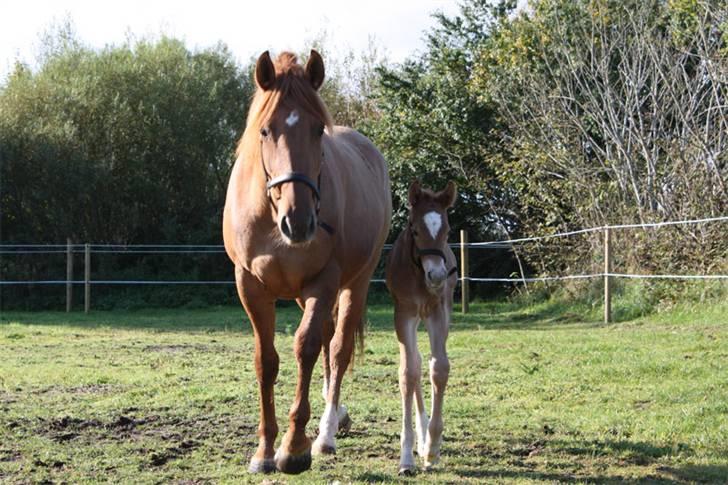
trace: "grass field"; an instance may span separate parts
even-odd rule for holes
[[[505,303],[475,305],[467,317],[456,312],[448,348],[452,367],[446,402],[443,459],[438,470],[402,480],[397,475],[400,421],[400,405],[397,378],[398,353],[388,305],[370,306],[366,351],[344,382],[343,397],[354,423],[350,433],[338,439],[338,455],[314,459],[312,470],[294,477],[278,473],[264,477],[247,475],[246,468],[256,443],[257,389],[253,368],[251,331],[239,308],[75,314],[53,313],[3,313],[0,322],[0,483],[46,482],[69,483],[106,481],[143,483],[278,482],[284,483],[371,482],[576,482],[602,483],[630,481],[677,483],[725,483],[728,479],[728,303],[676,308],[667,313],[607,326],[587,320],[559,305],[544,303],[523,307]],[[289,306],[279,311],[277,344],[282,362],[276,390],[279,423],[284,430],[296,375],[291,341],[300,313]],[[313,434],[324,405],[316,383],[309,434]],[[424,355],[427,334],[419,332]],[[314,378],[320,383],[321,371],[318,365]]]

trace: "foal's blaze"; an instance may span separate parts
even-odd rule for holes
[[[391,197],[385,160],[371,142],[354,130],[334,125],[317,92],[325,78],[323,59],[313,50],[306,65],[302,67],[292,53],[281,53],[274,62],[266,51],[258,59],[255,70],[256,90],[230,179],[223,218],[223,234],[226,251],[234,264],[238,294],[254,329],[256,371],[259,385],[260,405],[259,445],[250,462],[250,472],[269,472],[277,469],[287,473],[298,473],[310,468],[312,452],[334,453],[336,432],[350,422],[344,406],[339,404],[340,386],[352,356],[356,339],[362,336],[368,286],[390,226]],[[296,394],[288,416],[288,428],[276,452],[274,448],[278,430],[273,393],[280,361],[274,345],[275,327],[275,303],[278,298],[297,300],[304,314],[295,335],[294,350],[298,366]],[[304,432],[310,417],[309,390],[313,366],[322,350],[324,355],[324,383],[326,406],[314,444]]]
[[[417,418],[415,423],[418,453],[424,460],[425,467],[429,468],[439,461],[443,427],[442,410],[445,389],[449,373],[449,364],[446,348],[454,291],[457,281],[454,255],[447,243],[449,228],[447,211],[454,203],[457,195],[455,184],[451,182],[439,193],[422,188],[416,180],[410,186],[408,200],[410,207],[408,225],[397,238],[390,253],[386,268],[387,285],[395,303],[395,327],[400,346],[400,359],[399,380],[402,399],[403,421],[401,444],[400,474],[412,474],[416,468],[414,457],[415,436],[412,427],[412,406],[414,398]],[[424,320],[429,335],[432,355],[429,365],[432,394],[431,419],[427,415],[421,389],[421,356],[417,347],[416,331],[420,320]]]

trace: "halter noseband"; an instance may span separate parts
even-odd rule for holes
[[[272,188],[276,187],[289,182],[297,182],[305,184],[311,190],[315,200],[315,211],[317,219],[320,211],[320,200],[321,170],[319,173],[317,183],[315,183],[307,176],[299,172],[288,172],[271,179],[264,162],[263,157],[262,145],[261,147],[261,163],[266,179],[266,190],[269,200],[274,208],[276,207],[274,203],[270,192]],[[334,231],[333,227],[319,219],[317,224],[330,234],[333,235]],[[323,162],[323,152],[322,154],[322,164]]]
[[[438,256],[442,258],[444,265],[447,265],[447,258],[442,250],[435,248],[430,248],[422,249],[417,246],[415,242],[414,233],[411,222],[409,225],[410,236],[412,243],[412,251],[411,251],[413,263],[417,268],[424,272],[424,268],[422,266],[421,256],[428,256],[426,255]],[[448,271],[447,276],[449,278],[453,274],[457,272],[457,266],[455,266]]]

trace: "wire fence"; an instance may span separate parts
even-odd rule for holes
[[[611,233],[616,230],[637,229],[651,229],[669,226],[721,222],[728,221],[728,216],[687,220],[637,224],[608,225],[539,236],[494,241],[468,242],[466,231],[460,231],[460,243],[448,244],[453,249],[460,250],[459,280],[462,313],[468,313],[469,287],[470,283],[497,283],[526,284],[536,282],[545,282],[602,278],[604,282],[604,322],[611,322],[611,280],[615,278],[633,279],[692,280],[728,280],[728,274],[637,274],[617,272],[612,267]],[[0,255],[37,255],[66,254],[67,268],[67,279],[27,280],[5,280],[0,274],[0,287],[43,285],[66,285],[66,312],[72,309],[72,289],[74,285],[84,285],[84,308],[87,313],[90,309],[92,285],[167,285],[171,286],[194,285],[211,285],[224,286],[236,284],[231,280],[207,280],[91,279],[91,254],[158,255],[172,255],[222,254],[226,252],[222,245],[142,244],[134,245],[112,244],[74,244],[69,241],[65,244],[0,244]],[[527,276],[519,264],[518,277],[479,277],[470,274],[468,252],[472,249],[502,249],[513,250],[514,245],[600,232],[604,233],[604,271],[578,274]],[[73,264],[74,254],[84,253],[84,280],[73,278]],[[378,284],[385,283],[385,279],[375,277],[369,281]],[[392,244],[385,244],[384,250],[391,250]]]
[[[79,253],[90,254],[221,254],[225,252],[223,245],[141,244],[133,245],[113,244],[0,244],[0,254],[11,255]],[[505,240],[448,244],[453,249],[511,249],[512,245],[590,233],[595,233],[613,230],[641,228],[645,229],[676,225],[722,222],[728,221],[728,216],[652,223],[609,225],[545,235]],[[728,274],[699,275],[651,274],[635,274],[606,271],[598,273],[528,277],[522,273],[519,277],[479,277],[470,275],[461,263],[461,272],[459,281],[480,282],[522,283],[611,277],[616,278],[643,279],[683,279],[728,280]],[[234,281],[196,280],[181,281],[171,280],[106,280],[89,278],[82,280],[8,280],[0,279],[0,285],[71,285],[219,285],[234,284]],[[375,278],[370,281],[376,283],[384,283],[385,279]],[[392,244],[384,244],[384,250],[391,250]]]

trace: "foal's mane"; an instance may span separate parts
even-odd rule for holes
[[[246,123],[246,128],[238,145],[237,152],[238,158],[242,155],[251,156],[255,159],[259,158],[260,146],[259,131],[268,121],[278,107],[284,103],[296,109],[302,110],[319,119],[330,132],[333,127],[333,121],[329,112],[318,93],[306,78],[304,72],[304,67],[298,63],[297,56],[290,52],[281,52],[274,62],[276,77],[272,87],[264,91],[258,86],[252,100]]]

